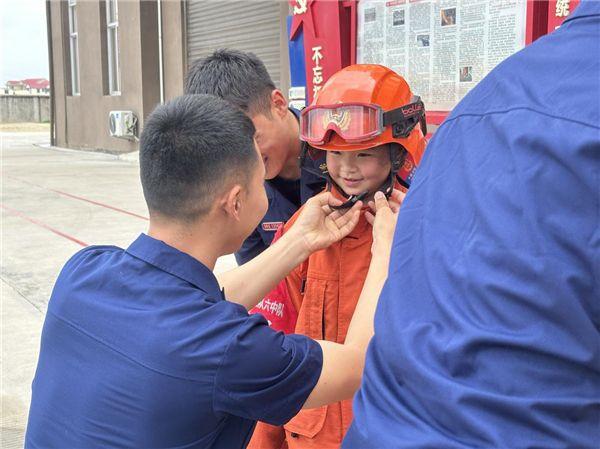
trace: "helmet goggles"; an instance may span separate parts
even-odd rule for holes
[[[302,110],[300,120],[300,138],[311,145],[324,145],[331,137],[332,132],[337,133],[346,143],[358,143],[370,140],[384,132],[386,126],[392,126],[393,138],[404,138],[408,137],[413,128],[420,122],[426,135],[425,110],[423,103],[418,96],[414,96],[411,103],[389,111],[384,111],[379,105],[363,103],[350,103],[327,105],[313,105]]]

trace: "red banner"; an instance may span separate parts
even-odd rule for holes
[[[308,0],[290,0],[293,16],[289,39],[294,40],[299,30],[303,31],[305,54],[307,90],[307,104],[310,104],[327,79],[342,68],[355,62],[356,36],[356,1]]]

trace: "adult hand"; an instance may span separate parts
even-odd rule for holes
[[[339,205],[343,202],[333,197],[330,192],[325,192],[312,198],[306,202],[300,215],[294,224],[285,234],[293,234],[294,238],[301,239],[304,243],[308,256],[315,251],[325,248],[347,236],[354,228],[358,222],[362,205],[360,201],[354,204],[353,207],[347,210],[334,210],[330,207]]]
[[[407,190],[402,187],[401,186],[401,190],[393,189],[388,202],[390,208],[394,213],[398,213],[401,205],[406,195]],[[369,223],[373,224],[374,218],[374,214],[376,210],[375,203],[374,201],[369,201],[368,205],[374,213],[367,211],[366,213],[366,217]]]
[[[373,255],[377,254],[389,259],[390,252],[396,225],[399,208],[406,194],[394,189],[388,201],[382,192],[377,192],[374,198],[374,202],[368,202],[374,213],[366,212],[366,218],[373,227],[373,243],[371,251]]]

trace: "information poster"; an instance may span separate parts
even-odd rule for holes
[[[464,97],[469,90],[500,62],[525,46],[527,1],[521,0],[366,0],[360,0],[358,7],[357,63],[375,63],[388,66],[407,79],[414,93],[421,96],[428,111],[449,111]]]

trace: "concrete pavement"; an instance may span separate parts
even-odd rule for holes
[[[84,246],[92,244],[110,244],[124,247],[148,226],[147,211],[143,200],[136,155],[117,156],[99,153],[52,149],[48,147],[48,133],[0,133],[1,157],[1,197],[0,201],[1,221],[1,323],[1,403],[0,448],[22,447],[30,397],[30,386],[37,360],[41,327],[54,281],[63,265],[69,257]],[[236,265],[233,256],[226,256],[218,261],[215,271],[223,271]]]

